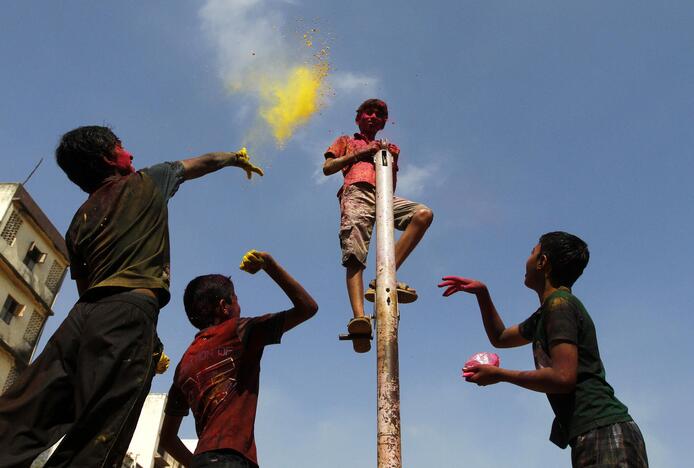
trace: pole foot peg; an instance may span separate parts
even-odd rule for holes
[[[368,352],[371,348],[371,341],[373,337],[372,333],[351,333],[349,334],[340,334],[338,338],[342,341],[352,341],[354,351],[358,353],[364,353]]]

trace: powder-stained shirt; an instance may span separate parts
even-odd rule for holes
[[[71,275],[73,279],[86,279],[88,283],[87,292],[93,292],[99,288],[112,287],[133,289],[146,288],[156,291],[162,308],[169,301],[170,261],[167,202],[174,195],[183,179],[183,166],[181,162],[165,162],[125,176],[112,176],[99,189],[92,193],[84,204],[77,211],[66,234],[66,242],[70,258]]]
[[[376,184],[376,177],[375,164],[371,161],[357,161],[344,167],[342,171],[344,178],[344,182],[338,193],[340,195],[344,187],[357,183],[367,183],[375,187]],[[345,135],[338,137],[330,146],[326,151],[324,155],[326,159],[342,157],[349,154],[353,154],[363,150],[372,142],[356,132],[352,137]],[[397,181],[398,161],[398,155],[393,154],[393,189],[395,190]]]
[[[234,318],[199,332],[184,354],[176,370],[173,383],[169,392],[165,413],[174,416],[185,416],[192,409],[196,425],[196,431],[199,439],[195,454],[220,449],[230,449],[235,450],[254,463],[258,465],[254,429],[259,388],[260,363],[265,345],[280,343],[286,312],[281,312],[252,318]]]
[[[613,388],[607,383],[603,364],[600,357],[594,323],[581,302],[565,288],[561,288],[548,297],[537,311],[519,326],[521,335],[533,343],[533,351],[536,368],[551,367],[550,347],[559,343],[570,343],[577,346],[578,354],[578,362],[576,386],[572,393],[564,394],[547,394],[551,406],[555,414],[550,440],[563,449],[575,437],[593,429],[615,423],[631,421],[627,408],[615,397]]]

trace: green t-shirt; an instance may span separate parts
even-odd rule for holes
[[[595,428],[619,422],[631,421],[627,408],[614,395],[614,390],[605,379],[605,370],[600,357],[594,323],[581,302],[566,288],[561,288],[548,297],[537,311],[520,325],[520,334],[532,342],[535,365],[537,369],[551,366],[550,347],[556,344],[564,342],[576,345],[578,349],[578,362],[576,388],[571,394],[547,394],[551,406],[555,414],[550,440],[562,448],[566,447],[573,438]]]
[[[157,292],[161,308],[169,301],[170,261],[167,201],[174,195],[183,179],[183,165],[179,162],[165,162],[126,176],[114,176],[92,194],[76,213],[66,234],[66,241],[70,258],[72,279],[88,279],[87,292],[106,287],[134,289],[147,288]]]

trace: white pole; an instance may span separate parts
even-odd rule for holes
[[[377,333],[377,440],[378,468],[402,468],[401,455],[400,399],[398,349],[398,326],[399,318],[394,247],[393,186],[393,158],[388,150],[382,149],[375,154],[376,180],[376,213],[377,257],[375,310]]]

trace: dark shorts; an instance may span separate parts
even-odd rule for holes
[[[346,265],[351,255],[365,267],[375,218],[376,202],[376,189],[372,185],[364,183],[358,183],[344,187],[339,197],[341,216],[339,236],[342,253],[342,264]],[[404,198],[393,196],[394,228],[401,231],[406,229],[415,213],[420,210],[430,210],[427,206]]]
[[[610,425],[594,429],[576,437],[572,444],[572,467],[577,468],[591,467],[630,468],[648,468],[648,463],[644,439],[636,423],[630,421]]]
[[[0,398],[0,468],[28,467],[37,455],[65,436],[47,462],[45,467],[120,467],[138,420],[141,408],[148,393],[161,350],[156,328],[159,307],[156,299],[126,291],[91,302],[78,302],[50,339],[41,353]]]
[[[258,466],[234,450],[226,449],[221,449],[219,450],[209,451],[194,456],[192,461],[191,468],[258,468]]]

